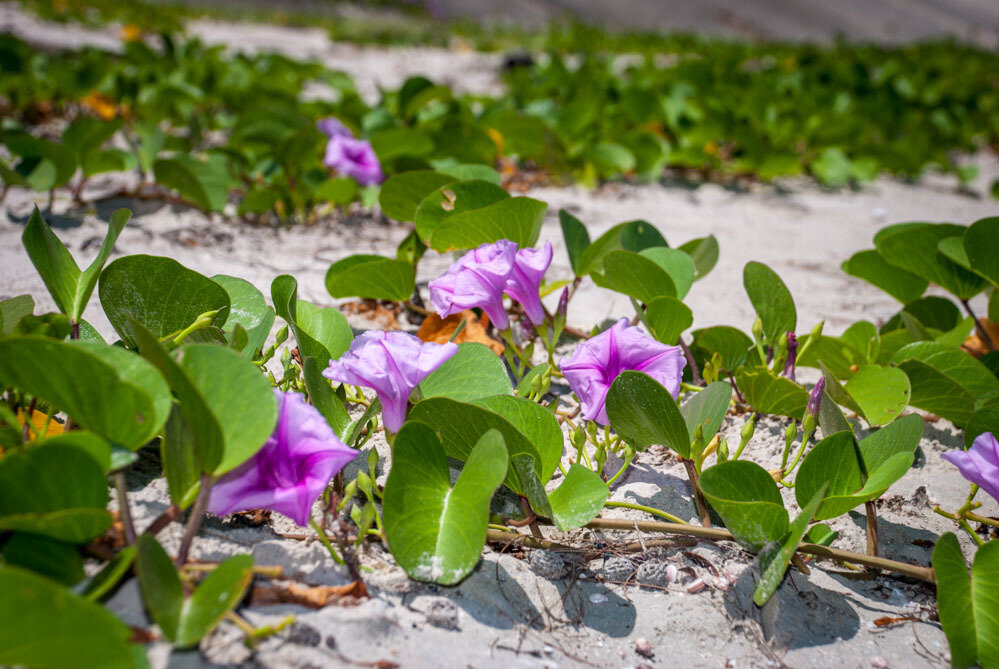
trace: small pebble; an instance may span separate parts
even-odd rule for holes
[[[649,642],[646,638],[642,637],[636,640],[635,645],[635,649],[636,653],[645,658],[653,658],[654,653]]]
[[[325,645],[328,649],[333,650],[337,650],[337,643],[335,639],[332,635],[328,635],[325,639]]]
[[[727,591],[731,585],[730,581],[726,578],[722,577],[715,577],[712,582],[712,586],[716,589],[722,591]]]
[[[697,578],[686,586],[686,592],[692,594],[697,593],[705,589],[705,581],[701,578]]]
[[[886,669],[890,666],[889,661],[885,658],[881,656],[873,656],[870,662],[872,668],[878,669]]]
[[[596,604],[600,604],[604,603],[608,601],[608,597],[601,593],[593,593],[588,598],[591,603]]]
[[[322,640],[322,636],[317,629],[307,624],[295,621],[288,628],[288,641],[294,644],[311,647],[315,647],[319,645]]]

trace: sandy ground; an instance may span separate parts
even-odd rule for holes
[[[570,537],[548,530],[549,539],[606,543],[604,554],[588,561],[575,554],[513,553],[487,549],[480,567],[459,587],[445,588],[411,582],[379,546],[370,546],[364,559],[372,598],[355,606],[330,606],[317,611],[289,605],[245,608],[240,613],[256,625],[276,623],[291,613],[297,623],[249,651],[236,628],[224,622],[198,652],[169,654],[165,645],[155,644],[151,656],[155,667],[245,666],[322,667],[386,661],[404,666],[543,667],[607,666],[792,667],[946,666],[946,643],[933,615],[933,588],[887,575],[864,579],[835,565],[814,563],[811,577],[791,573],[766,609],[752,605],[753,561],[734,544],[682,543],[626,554],[613,550],[613,542],[638,539],[637,534],[580,532]],[[542,235],[558,248],[549,279],[568,278],[568,261],[558,242],[557,208],[566,206],[588,225],[592,236],[619,222],[642,217],[656,224],[673,245],[711,233],[721,241],[721,258],[713,273],[694,287],[686,301],[695,314],[695,327],[728,323],[748,330],[753,313],[741,285],[742,268],[749,259],[766,262],[779,272],[797,300],[800,332],[825,317],[828,332],[837,334],[856,319],[884,320],[898,308],[891,298],[839,271],[839,264],[857,250],[869,247],[875,231],[885,224],[909,220],[969,222],[999,212],[996,202],[981,194],[999,173],[994,154],[975,158],[981,173],[970,194],[956,192],[951,180],[931,176],[914,185],[883,178],[857,191],[829,192],[802,180],[738,193],[713,184],[700,187],[609,185],[596,190],[539,188],[528,193],[551,204]],[[205,274],[225,273],[245,277],[267,294],[273,276],[289,272],[300,281],[300,296],[324,306],[333,304],[322,282],[328,264],[351,253],[392,253],[409,229],[360,210],[314,226],[280,230],[252,227],[162,203],[100,200],[117,185],[112,178],[95,179],[85,194],[95,205],[76,211],[66,197],[57,197],[51,222],[82,265],[95,255],[111,211],[125,205],[136,212],[116,246],[115,256],[134,253],[168,255]],[[952,525],[929,511],[930,502],[953,508],[963,502],[967,484],[938,455],[961,444],[960,434],[944,421],[928,423],[915,467],[888,492],[880,510],[883,555],[927,565],[932,541]],[[300,583],[336,585],[348,580],[318,545],[281,538],[294,527],[278,516],[272,526],[258,527],[212,519],[194,544],[196,558],[218,560],[239,551],[251,551],[259,564],[280,564]],[[613,488],[613,498],[655,506],[688,519],[695,515],[681,466],[665,453],[651,448]],[[43,312],[54,306],[20,245],[20,233],[33,205],[46,199],[15,188],[0,208],[0,297],[30,292]],[[583,328],[631,312],[627,300],[586,282],[571,306],[569,321]],[[167,507],[165,481],[154,476],[155,453],[145,453],[130,482],[140,527]],[[343,66],[369,85],[374,72],[388,78],[410,70],[408,52],[362,50]],[[783,424],[769,419],[761,423],[747,454],[765,466],[780,458]],[[108,605],[128,622],[148,627],[134,580],[117,593]],[[863,550],[863,516],[853,513],[834,522],[842,549]],[[461,68],[441,54],[430,77],[462,79]],[[421,266],[421,281],[435,277],[451,258],[428,254]],[[85,315],[106,336],[113,335],[95,299]],[[169,550],[176,550],[181,528],[175,523],[159,535]],[[680,568],[681,581],[667,585],[658,577],[670,563]],[[723,430],[736,444],[743,417],[729,417]],[[882,628],[873,623],[884,616],[917,618]],[[646,520],[641,513],[614,509],[606,515]],[[708,586],[690,594],[687,587],[700,577]],[[999,509],[991,500],[981,512],[997,516]],[[388,456],[387,444],[376,439],[374,446]],[[266,31],[259,42],[278,43]],[[647,642],[651,657],[637,653]]]

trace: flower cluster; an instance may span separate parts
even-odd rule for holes
[[[369,141],[355,138],[353,134],[342,122],[334,118],[326,118],[317,122],[317,128],[329,137],[325,151],[324,164],[342,175],[353,177],[359,184],[367,186],[381,183],[384,177],[380,163]]]
[[[521,304],[527,317],[534,326],[544,321],[544,311],[539,294],[541,282],[552,260],[553,250],[549,241],[541,248],[518,249],[517,244],[508,240],[500,240],[494,243],[486,243],[465,254],[442,275],[429,284],[430,298],[439,316],[443,318],[470,308],[482,308],[497,328],[503,331],[509,327],[509,320],[503,305],[504,293]]]
[[[682,375],[686,362],[680,347],[665,345],[649,336],[637,326],[629,326],[627,318],[622,318],[610,328],[579,345],[571,357],[560,361],[560,368],[573,391],[580,400],[583,418],[605,425],[609,422],[605,406],[606,396],[613,382],[622,371],[634,370],[644,372],[661,384],[676,398],[679,392]]]
[[[274,432],[254,457],[220,479],[211,489],[207,511],[219,515],[260,508],[267,508],[285,514],[300,526],[307,526],[313,503],[326,488],[333,476],[357,455],[357,451],[348,447],[336,436],[323,416],[298,393],[283,393],[275,389],[279,404],[278,420]]]

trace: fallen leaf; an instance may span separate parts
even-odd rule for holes
[[[443,319],[436,314],[429,315],[420,326],[417,335],[423,342],[445,343],[449,340],[462,319],[466,319],[466,324],[454,341],[458,343],[473,342],[484,344],[490,347],[495,354],[502,355],[504,348],[503,344],[493,339],[486,334],[485,326],[472,310],[466,310]]]
[[[995,346],[999,343],[999,323],[994,323],[984,318],[980,318],[979,323],[985,330],[991,340],[993,346],[989,347],[987,343],[980,338],[977,328],[966,339],[962,344],[962,348],[974,357],[978,358],[986,354],[995,350]]]
[[[250,597],[252,604],[261,606],[283,604],[296,604],[310,608],[318,609],[334,603],[348,605],[356,604],[358,600],[369,596],[365,586],[362,581],[356,581],[347,585],[341,586],[311,586],[290,582],[267,585],[255,585],[251,592]]]
[[[111,99],[106,95],[96,91],[92,91],[80,101],[81,106],[85,107],[93,111],[103,120],[108,121],[114,119],[118,111],[117,107]]]
[[[39,411],[35,410],[32,413],[31,422],[38,434],[43,434],[44,437],[51,437],[62,434],[65,426],[53,419],[49,421],[49,415]],[[24,414],[21,409],[18,409],[17,416],[18,421],[22,427],[25,423]],[[36,437],[34,432],[29,432],[29,441],[34,441]],[[46,422],[49,423],[46,429]]]
[[[371,299],[366,299],[341,303],[338,308],[341,312],[360,316],[379,326],[382,330],[401,330],[397,317],[401,311],[401,305],[395,302],[383,301]]]
[[[909,616],[898,617],[884,616],[873,621],[876,627],[888,627],[900,623],[912,621],[917,622],[921,620],[917,617]]]

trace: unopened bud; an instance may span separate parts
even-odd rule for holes
[[[729,449],[727,441],[725,437],[721,436],[718,441],[717,451],[717,459],[718,463],[725,462],[729,459]]]
[[[367,494],[370,494],[372,490],[372,484],[371,479],[364,471],[359,471],[357,481],[358,486],[361,490]]]
[[[798,342],[796,336],[793,332],[787,332],[787,355],[783,371],[783,375],[787,378],[793,381],[795,380],[795,369],[798,347]]]
[[[752,332],[754,339],[758,342],[762,341],[763,337],[763,323],[761,318],[757,317],[754,321],[752,328]]]
[[[794,441],[797,436],[797,432],[798,432],[796,423],[792,421],[785,430],[785,445],[787,449]]]
[[[567,285],[562,291],[555,314],[556,324],[561,318],[561,324],[565,322],[567,311],[569,289]]]
[[[821,376],[810,393],[807,405],[807,414],[816,419],[818,418],[825,386],[826,382],[825,376]]]
[[[691,459],[698,461],[705,448],[705,445],[702,424],[698,423],[695,430],[695,434],[693,439],[691,442]]]
[[[285,325],[278,330],[275,336],[275,341],[276,345],[279,345],[288,339],[289,329],[287,325]]]
[[[571,442],[577,450],[582,448],[586,442],[586,434],[582,426],[578,426],[573,432],[571,436]]]
[[[755,430],[755,420],[754,415],[750,415],[741,429],[741,433],[740,434],[743,445],[750,440],[754,434]]]

